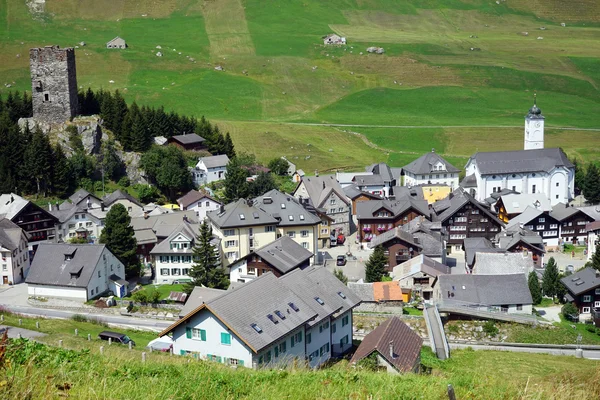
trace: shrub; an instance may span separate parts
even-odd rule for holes
[[[147,286],[147,287],[134,293],[131,297],[136,301],[142,303],[157,303],[160,299],[160,293],[155,287],[151,286]]]
[[[499,330],[495,325],[494,321],[493,320],[489,320],[484,323],[483,327],[483,331],[488,335],[492,337],[496,336],[498,334]]]
[[[592,333],[596,333],[596,329],[594,325],[590,324],[587,324],[585,329],[589,332]]]
[[[379,369],[376,352],[373,352],[373,353],[359,361],[357,365],[359,368],[364,369],[370,371],[376,371]]]
[[[130,185],[130,180],[127,176],[123,176],[123,177],[119,179],[118,184],[120,187],[125,188],[129,187]]]
[[[562,307],[561,312],[564,317],[570,320],[571,320],[575,319],[578,315],[578,310],[576,306],[572,303],[567,303]]]
[[[88,322],[88,318],[84,315],[79,314],[75,314],[70,318],[74,321],[79,322]]]

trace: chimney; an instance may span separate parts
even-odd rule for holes
[[[319,175],[319,174],[318,170],[315,170],[315,177],[318,177]]]
[[[14,198],[12,194],[11,193],[10,202],[10,203],[14,202]]]
[[[187,223],[189,223],[189,221],[187,215],[183,215],[183,221]]]
[[[224,204],[223,206],[221,203],[219,210],[219,212],[220,214],[225,212]]]
[[[105,206],[104,202],[101,202],[101,211],[105,211]]]
[[[52,205],[50,201],[48,204],[48,209],[51,213],[52,211]]]
[[[91,200],[88,196],[87,203],[87,208],[90,209],[92,205],[91,202]]]
[[[149,214],[147,210],[144,210],[143,217],[144,219],[148,219],[149,218]]]
[[[58,199],[55,204],[57,212],[59,209],[59,204]]]
[[[389,344],[389,355],[391,359],[393,359],[395,358],[393,346],[393,341],[390,341]]]
[[[600,278],[600,271],[599,270],[595,270],[596,278]]]

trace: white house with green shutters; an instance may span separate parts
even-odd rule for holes
[[[271,273],[267,273],[252,281],[205,302],[198,300],[198,306],[159,335],[172,335],[174,354],[185,355],[227,364],[252,368],[267,367],[277,367],[299,362],[315,368],[332,357],[341,355],[351,348],[352,338],[352,309],[360,303],[359,299],[328,271],[323,268],[312,268],[305,270],[297,270],[279,278]]]

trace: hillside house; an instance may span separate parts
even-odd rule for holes
[[[346,44],[346,38],[344,37],[340,37],[339,35],[335,34],[328,34],[327,36],[323,37],[324,43],[326,45],[339,45]]]
[[[308,267],[313,253],[303,247],[288,236],[286,235],[258,249],[242,258],[230,265],[229,270],[230,281],[237,282],[246,283],[268,272],[273,273],[277,278],[297,268],[302,269]]]
[[[414,293],[418,294],[422,298],[424,302],[428,303],[433,300],[433,284],[441,274],[450,274],[450,268],[422,254],[400,264],[393,268],[392,277],[393,281],[398,281],[401,287],[410,289]]]
[[[340,356],[352,347],[352,309],[361,302],[335,276],[323,268],[311,268],[304,270],[297,269],[279,278],[271,273],[267,273],[235,289],[201,303],[191,312],[160,333],[160,336],[172,334],[174,354],[187,355],[226,364],[251,368],[277,368],[298,363],[314,368],[324,363],[332,356]]]
[[[527,282],[527,275],[521,274],[491,275],[457,274],[449,275],[440,275],[434,285],[434,298],[438,304],[461,306],[466,306],[484,311],[496,311],[508,313],[514,313],[532,315],[532,299]]]
[[[200,186],[225,179],[226,175],[226,169],[229,159],[227,155],[215,155],[217,156],[201,157],[198,162],[192,170],[193,181],[196,186]]]
[[[528,194],[510,193],[498,197],[498,198],[493,205],[495,210],[498,214],[498,218],[505,223],[507,223],[512,219],[520,215],[528,208],[533,208],[545,213],[549,213],[552,209],[549,201],[543,193]]]
[[[28,287],[28,294],[32,296],[69,298],[84,301],[98,297],[110,291],[117,297],[124,297],[127,293],[128,285],[125,279],[125,268],[122,262],[104,245],[84,245],[43,243],[39,245],[26,280]]]
[[[108,209],[112,208],[113,205],[118,204],[122,204],[130,215],[139,214],[143,213],[143,207],[142,203],[126,192],[118,189],[103,198],[104,206]]]
[[[521,227],[534,232],[538,234],[542,239],[544,247],[552,249],[558,249],[559,243],[561,224],[557,219],[540,209],[528,206],[521,214],[511,219],[507,224],[507,228],[516,229]]]
[[[28,240],[27,235],[24,230],[7,218],[2,218],[0,221],[0,243],[1,267],[0,274],[2,277],[2,285],[16,284],[22,282],[28,274],[30,266],[30,262],[28,250]]]
[[[344,193],[351,202],[352,205],[351,212],[354,217],[356,214],[356,207],[357,203],[364,201],[373,200],[382,200],[382,197],[378,195],[365,191],[360,190],[359,186],[353,185],[349,185],[343,188]]]
[[[420,356],[423,343],[423,339],[408,326],[397,317],[391,317],[382,323],[365,337],[349,362],[354,365],[375,353],[378,366],[386,369],[388,373],[396,374],[410,372],[419,372],[420,368]]]
[[[198,221],[204,221],[206,218],[207,212],[218,210],[222,205],[222,203],[214,199],[205,193],[194,190],[192,190],[177,200],[177,203],[182,211],[190,210],[195,212]]]
[[[548,214],[560,224],[560,239],[562,243],[570,243],[574,244],[583,243],[587,236],[586,225],[594,220],[590,215],[574,207],[570,207],[568,204],[558,203],[552,209],[552,211]]]
[[[579,312],[579,320],[584,321],[592,319],[596,320],[600,319],[600,272],[591,268],[585,268],[561,279],[561,282],[567,290],[565,298],[566,301],[574,303]]]
[[[600,221],[595,221],[586,225],[587,237],[587,260],[590,261],[595,252],[597,244],[600,244]]]
[[[51,242],[56,241],[56,226],[58,223],[58,219],[47,211],[33,203],[13,193],[9,194],[4,194],[0,195],[0,218],[6,218],[13,222],[25,231],[28,235],[28,245],[30,250],[35,250],[38,244],[46,241]]]
[[[368,244],[368,247],[373,249],[376,247],[381,245],[388,260],[386,264],[386,271],[391,272],[395,266],[409,260],[422,252],[422,247],[415,238],[411,234],[400,229],[400,227],[396,227],[377,236]]]
[[[106,43],[106,48],[109,49],[123,49],[127,48],[127,45],[125,40],[123,39],[118,36]]]
[[[206,146],[206,140],[200,136],[194,133],[188,133],[181,135],[176,135],[169,138],[168,139],[167,143],[178,147],[183,150],[192,150],[196,151],[201,150],[205,150]]]
[[[535,268],[542,268],[544,263],[544,256],[546,252],[546,248],[544,240],[539,234],[528,229],[515,225],[513,225],[506,228],[506,231],[498,234],[495,239],[495,243],[497,243],[498,247],[508,252],[515,253],[519,253],[531,257]]]
[[[358,240],[361,242],[369,242],[379,235],[385,232],[406,224],[416,218],[422,216],[430,218],[430,211],[425,201],[417,200],[410,198],[404,197],[393,201],[389,200],[371,200],[360,202],[356,204],[356,216],[358,224]]]
[[[459,184],[459,173],[462,172],[439,155],[432,149],[431,153],[427,153],[402,168],[402,173],[404,177],[404,186],[410,186],[440,184],[448,186],[453,190],[457,188]]]

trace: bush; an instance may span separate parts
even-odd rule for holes
[[[488,335],[492,337],[494,337],[499,333],[499,329],[495,326],[495,324],[493,320],[489,320],[484,323],[483,327],[483,331]]]
[[[70,318],[74,321],[79,322],[88,322],[88,318],[84,315],[79,314],[75,314]]]
[[[133,188],[137,190],[139,199],[143,203],[149,203],[154,202],[158,199],[160,195],[158,190],[156,187],[148,185],[135,185]]]
[[[592,333],[596,333],[596,329],[594,325],[592,324],[587,324],[585,328],[588,332]]]
[[[103,185],[102,181],[96,181],[93,186],[95,191],[95,192],[99,192],[103,191]]]
[[[134,293],[131,297],[136,301],[142,303],[157,303],[160,299],[160,294],[156,288],[152,286],[147,286],[147,287]]]
[[[130,180],[127,176],[123,176],[123,177],[119,179],[118,184],[120,187],[125,188],[129,187],[130,185]]]
[[[567,303],[562,307],[561,312],[564,317],[569,320],[575,320],[578,315],[578,310],[576,306],[572,303]]]

